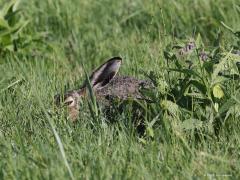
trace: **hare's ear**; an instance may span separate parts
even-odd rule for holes
[[[95,89],[99,89],[105,86],[106,85],[114,78],[118,71],[120,67],[122,60],[120,57],[113,57],[103,64],[92,73],[90,77],[90,82],[94,90]]]

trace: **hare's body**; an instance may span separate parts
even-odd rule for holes
[[[144,98],[140,92],[139,90],[142,88],[144,88],[144,89],[153,87],[152,83],[150,81],[144,80],[140,80],[133,77],[125,76],[116,76],[108,84],[102,88],[95,91],[95,95],[100,98],[105,97],[106,99],[111,98],[109,99],[116,98],[122,100],[129,99],[127,98],[140,99],[144,99]]]
[[[140,80],[133,77],[125,76],[116,76],[117,73],[122,61],[122,59],[118,57],[114,57],[102,65],[96,70],[92,74],[90,77],[90,83],[96,97],[97,101],[101,101],[105,104],[107,101],[107,105],[113,99],[125,100],[129,98],[134,99],[138,99],[145,100],[139,90],[142,88],[146,89],[153,88],[153,84],[147,80]],[[78,90],[69,91],[64,94],[64,104],[68,106],[69,112],[70,117],[73,121],[77,119],[79,112],[79,102],[82,97],[88,98],[86,83]],[[60,94],[55,97],[57,104],[61,102]]]

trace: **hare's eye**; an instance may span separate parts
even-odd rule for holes
[[[64,102],[64,106],[65,105],[69,106],[74,105],[75,102],[73,97],[71,96],[70,96],[66,98]]]
[[[65,101],[64,104],[68,106],[72,104],[74,101],[72,100],[68,101]]]

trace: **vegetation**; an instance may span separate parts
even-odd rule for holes
[[[105,0],[98,1],[90,0],[47,0],[43,1],[33,0],[0,1],[0,160],[0,179],[167,179],[214,178],[239,179],[240,175],[240,60],[240,5],[238,0],[168,0],[138,0],[134,1],[126,0],[119,1]],[[154,102],[149,104],[139,102],[146,113],[144,117],[145,130],[143,134],[138,133],[131,115],[131,104],[127,104],[123,112],[115,112],[114,123],[110,123],[97,107],[92,108],[91,103],[85,102],[81,105],[81,112],[77,123],[70,123],[63,108],[56,110],[53,98],[55,94],[80,87],[85,78],[85,71],[89,72],[112,56],[122,56],[123,63],[119,73],[152,80],[157,88],[150,91],[142,90],[143,94]]]

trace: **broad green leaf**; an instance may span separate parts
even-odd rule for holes
[[[214,107],[216,112],[220,111],[219,110],[219,104],[218,103],[214,103]]]
[[[5,29],[3,28],[9,29],[9,26],[7,21],[0,17],[0,29]]]
[[[220,114],[224,113],[228,111],[230,107],[235,106],[236,102],[234,99],[231,98],[226,101],[224,103],[219,109],[219,114]]]
[[[169,51],[164,51],[164,57],[167,59],[173,59],[175,55],[173,55],[175,54]]]
[[[240,62],[240,56],[237,54],[232,53],[228,54],[229,53],[223,53],[223,55],[228,55],[228,58],[233,61],[238,62]]]
[[[0,37],[1,37],[11,34],[11,30],[9,29],[4,29],[6,30],[1,30],[0,33]]]
[[[218,84],[216,84],[213,88],[213,93],[214,97],[219,99],[223,98],[224,94],[224,93],[220,85]]]
[[[203,47],[203,42],[200,34],[199,32],[195,43],[198,50],[199,49]]]
[[[228,52],[225,57],[221,59],[219,63],[214,66],[214,70],[212,76],[212,85],[217,79],[218,77],[219,79],[219,73],[227,68],[225,66],[227,65],[228,61],[231,56],[231,52]]]
[[[230,107],[226,113],[224,120],[227,120],[230,116],[234,116],[235,118],[239,118],[240,117],[240,113],[239,108],[240,110],[240,105],[236,104],[231,106]]]
[[[179,42],[181,41],[177,42],[177,44],[176,44],[171,48],[175,49],[179,49],[185,47],[185,43],[183,42]]]
[[[218,77],[214,79],[214,82],[212,79],[211,86],[214,86],[216,84],[220,84],[224,83],[224,82],[229,80],[229,78],[227,76],[223,75],[218,75],[220,76],[216,76]]]
[[[12,44],[12,42],[11,35],[10,34],[0,37],[0,43],[4,46],[6,46]]]
[[[211,75],[213,71],[214,62],[210,61],[206,61],[204,62],[203,63],[203,67],[206,71],[207,73]]]
[[[203,94],[201,93],[186,93],[183,95],[188,96],[190,96],[197,99],[204,99],[204,100],[208,98]]]
[[[192,76],[190,75],[195,76],[199,78],[202,79],[201,77],[197,72],[190,69],[178,69],[170,68],[167,70],[172,71],[183,73],[187,75],[189,75]]]
[[[225,120],[231,115],[236,116],[234,117],[239,118],[240,116],[240,110],[239,112],[240,106],[240,92],[238,89],[238,92],[234,95],[232,95],[230,99],[226,101],[223,105],[219,110],[220,115],[221,114],[226,112]]]
[[[227,29],[231,32],[237,37],[240,38],[240,31],[236,31],[227,25],[223,22],[221,20],[221,24]]]
[[[231,98],[235,100],[237,104],[238,103],[240,106],[240,90],[237,91],[239,92],[235,95],[231,96]]]
[[[223,22],[222,20],[221,23],[223,26],[224,27],[233,33],[234,33],[234,30]]]
[[[11,12],[7,14],[4,18],[7,22],[8,22],[9,26],[13,26],[19,22],[21,17],[19,14],[20,11],[21,13],[21,10],[18,10]]]
[[[22,21],[18,23],[11,29],[11,33],[15,35],[19,34],[22,30],[29,22],[30,21]]]
[[[6,48],[4,49],[8,49],[10,51],[14,51],[14,45],[10,44],[4,47]]]
[[[17,10],[19,5],[21,1],[22,0],[9,0],[8,3],[7,3],[3,6],[2,13],[7,14],[10,10],[15,11]]]
[[[153,89],[148,89],[140,88],[139,91],[145,98],[151,101],[157,98],[156,97],[157,92]]]
[[[5,16],[6,14],[7,16],[7,14],[12,8],[12,11],[14,11],[19,3],[19,0],[10,0],[9,2],[4,5],[1,11],[2,11],[1,14]]]
[[[154,137],[154,133],[153,128],[149,127],[147,127],[147,135],[151,137]]]
[[[197,119],[189,118],[191,119],[188,119],[182,122],[181,127],[182,128],[186,130],[191,130],[197,128],[197,129],[202,127],[203,123],[203,122]]]
[[[191,80],[189,83],[189,84],[194,86],[195,87],[204,95],[206,94],[207,89],[205,85],[200,82],[196,80]]]

